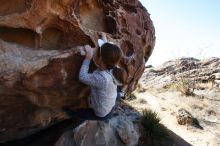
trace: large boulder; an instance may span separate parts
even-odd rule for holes
[[[6,141],[27,136],[56,122],[67,118],[60,110],[62,106],[68,105],[75,108],[87,106],[87,97],[89,93],[89,88],[85,85],[79,82],[78,75],[83,58],[78,52],[76,46],[88,44],[97,49],[97,41],[100,32],[105,32],[109,40],[120,46],[125,54],[119,65],[128,71],[127,85],[123,87],[127,93],[135,89],[138,80],[141,76],[144,70],[144,66],[151,54],[154,47],[155,39],[155,34],[153,25],[148,12],[141,4],[138,0],[60,0],[2,0],[0,7],[0,142]],[[91,65],[91,70],[95,69],[95,65]]]

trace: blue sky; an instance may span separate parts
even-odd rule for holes
[[[161,64],[165,61],[185,56],[193,57],[197,58],[202,59],[210,57],[220,57],[220,0],[140,0],[141,2],[147,9],[150,14],[154,24],[156,32],[156,44],[152,55],[149,60],[147,64],[152,64],[156,66]]]

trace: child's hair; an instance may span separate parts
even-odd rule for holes
[[[126,69],[120,68],[115,67],[112,72],[114,76],[117,80],[123,84],[124,84],[128,83],[126,82],[127,80],[127,72],[124,70]]]
[[[102,47],[98,49],[100,49],[99,53],[102,58],[103,63],[106,65],[107,69],[113,69],[113,71],[112,71],[115,78],[123,84],[126,83],[127,76],[127,72],[123,69],[121,68],[117,68],[116,65],[118,64],[122,57],[123,53],[121,49],[116,45],[109,43],[105,43],[101,46]]]

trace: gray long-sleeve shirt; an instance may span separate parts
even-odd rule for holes
[[[89,85],[91,88],[90,101],[91,101],[90,105],[93,110],[94,110],[96,115],[100,117],[103,117],[107,115],[112,109],[115,104],[117,93],[117,86],[119,83],[114,77],[112,74],[112,72],[108,70],[100,70],[98,69],[92,73],[88,73],[89,68],[90,60],[85,59],[82,64],[79,75],[79,80],[85,84]]]

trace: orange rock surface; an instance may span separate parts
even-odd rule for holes
[[[141,4],[138,0],[60,0],[1,0],[0,11],[0,142],[6,141],[27,136],[56,122],[66,118],[61,110],[62,106],[69,105],[75,108],[87,106],[87,99],[89,92],[89,88],[78,80],[78,75],[81,64],[84,57],[77,53],[76,46],[89,44],[96,49],[100,31],[106,33],[108,39],[118,45],[123,51],[125,55],[121,61],[120,66],[126,69],[129,75],[127,81],[128,84],[124,86],[125,92],[130,92],[134,90],[138,81],[144,70],[144,66],[151,54],[154,47],[155,39],[155,33],[153,25],[148,12]],[[93,63],[91,70],[96,69]]]

